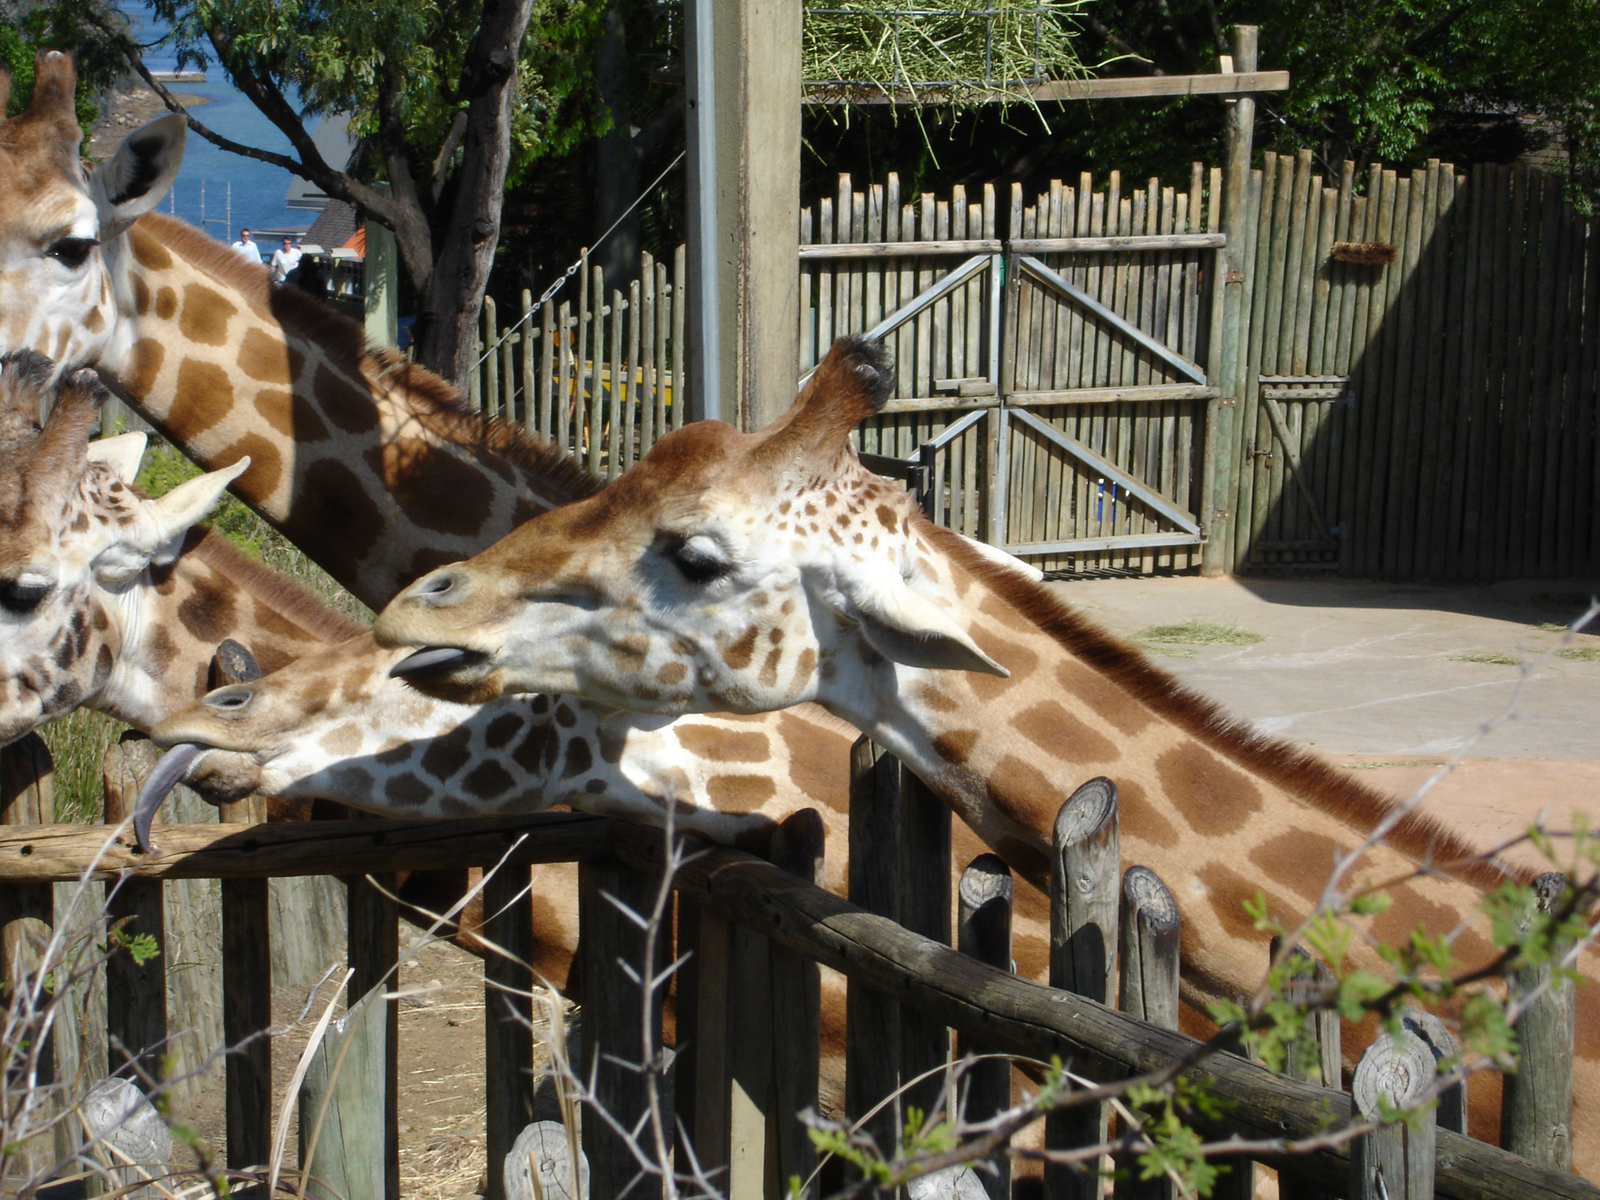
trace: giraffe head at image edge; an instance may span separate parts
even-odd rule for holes
[[[171,188],[181,163],[185,138],[184,118],[168,113],[127,135],[110,160],[88,169],[79,156],[81,133],[74,106],[76,75],[70,55],[46,50],[36,59],[34,93],[26,111],[0,123],[0,211],[7,213],[6,230],[0,238],[0,347],[32,349],[53,359],[58,373],[98,361],[126,334],[117,327],[116,271],[109,269],[106,256],[124,252],[119,235],[142,214],[152,211]],[[0,69],[0,93],[10,95],[11,75]]]
[[[159,499],[146,499],[131,486],[146,442],[137,432],[91,442],[90,435],[108,393],[92,370],[71,371],[51,390],[54,363],[30,350],[0,355],[0,745],[8,744],[35,728],[78,707],[108,683],[123,650],[117,606],[128,602],[142,572],[176,558],[189,527],[205,515],[248,461],[184,482]],[[41,401],[54,391],[47,418],[40,419]]]
[[[395,596],[374,627],[380,643],[426,648],[397,667],[426,692],[469,702],[521,691],[572,693],[642,711],[767,711],[820,697],[854,661],[1007,674],[966,632],[939,592],[944,580],[926,541],[928,527],[900,483],[874,475],[859,463],[848,439],[859,421],[880,411],[894,386],[894,372],[880,346],[860,339],[839,339],[784,417],[751,435],[713,421],[690,425],[662,439],[640,464],[593,498],[538,517],[471,560],[434,570]]]

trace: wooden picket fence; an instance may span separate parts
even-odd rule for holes
[[[1438,161],[1408,174],[1344,163],[1335,180],[1319,174],[1308,153],[1274,156],[1243,176],[1238,221],[1224,221],[1224,170],[1196,164],[1184,184],[1126,184],[1119,173],[1051,184],[1030,202],[1015,185],[1006,204],[993,187],[906,197],[895,174],[862,188],[842,176],[836,193],[802,209],[799,256],[802,367],[814,364],[837,334],[873,333],[892,348],[901,380],[884,416],[862,426],[863,450],[925,467],[936,480],[936,519],[1053,570],[1159,573],[1209,566],[1228,571],[1322,572],[1395,579],[1475,580],[1582,576],[1600,571],[1600,227],[1567,204],[1557,179],[1531,169],[1483,166],[1463,175]],[[472,389],[481,406],[524,422],[610,478],[683,420],[683,252],[671,270],[647,260],[637,284],[604,296],[597,272],[581,271],[579,295],[491,339],[499,319],[485,307],[486,358]]]
[[[958,930],[951,931],[950,870],[950,812],[912,777],[863,738],[852,751],[849,902],[822,890],[823,821],[809,809],[779,827],[768,863],[745,852],[707,846],[671,874],[677,917],[661,926],[654,962],[688,955],[676,978],[676,1116],[688,1138],[678,1144],[736,1200],[775,1196],[790,1176],[811,1179],[818,1157],[795,1114],[819,1105],[820,963],[846,975],[845,1109],[884,1147],[894,1146],[911,1107],[938,1114],[957,1095],[966,1119],[981,1120],[1015,1102],[1010,1069],[990,1063],[971,1069],[954,1092],[940,1093],[952,1054],[990,1053],[1063,1061],[1087,1080],[1109,1081],[1156,1069],[1196,1046],[1175,1030],[1179,910],[1158,879],[1138,866],[1121,873],[1114,784],[1095,779],[1067,797],[1057,821],[1050,926],[1051,983],[1072,995],[1010,975],[1010,874],[994,855],[982,855],[960,876]],[[9,747],[0,871],[7,980],[20,978],[53,919],[51,886],[84,876],[121,883],[109,913],[168,946],[185,921],[219,952],[226,1056],[227,1165],[244,1171],[268,1160],[272,1144],[270,996],[277,981],[269,944],[281,938],[266,901],[269,880],[336,876],[348,890],[350,1001],[363,1015],[336,1034],[301,1097],[302,1143],[308,1121],[344,1130],[322,1141],[314,1167],[324,1193],[366,1200],[397,1196],[397,1003],[381,996],[400,954],[392,881],[399,870],[495,867],[484,888],[484,937],[508,953],[485,958],[485,1068],[490,1197],[503,1195],[500,1163],[532,1114],[532,863],[578,862],[582,947],[574,978],[582,998],[582,1071],[619,1125],[588,1119],[581,1130],[594,1200],[612,1200],[631,1186],[637,1165],[618,1129],[633,1128],[649,1107],[646,1077],[625,1064],[655,1058],[660,1043],[662,991],[648,1002],[634,969],[651,960],[644,930],[615,904],[650,912],[668,856],[662,830],[567,814],[452,822],[381,820],[239,823],[158,826],[158,854],[145,860],[95,827],[43,821],[49,766],[36,745],[21,758]],[[1460,1105],[1446,1102],[1436,1129],[1384,1131],[1353,1149],[1267,1157],[1285,1196],[1373,1195],[1372,1164],[1381,1164],[1388,1197],[1600,1197],[1589,1182],[1461,1136]],[[1205,1064],[1227,1114],[1200,1119],[1206,1137],[1313,1138],[1352,1112],[1351,1097],[1225,1054]],[[164,966],[136,969],[114,953],[102,987],[112,1069],[128,1058],[157,1074],[169,1033],[192,1023]],[[1551,997],[1554,1038],[1535,1085],[1506,1091],[1511,1130],[1519,1108],[1571,1094],[1571,993]],[[1099,1106],[1080,1106],[1047,1121],[1046,1145],[1068,1148],[1100,1140],[1107,1119]],[[108,757],[108,805],[114,817],[155,757],[135,742]],[[220,917],[173,912],[169,901],[179,880],[220,880]],[[1052,1169],[1047,1195],[1099,1196],[1099,1183]],[[1551,1113],[1535,1113],[1523,1126],[1529,1152],[1549,1154]],[[1237,1160],[1220,1196],[1253,1196],[1254,1167]],[[1420,1015],[1412,1057],[1448,1052]],[[1335,1025],[1319,1061],[1336,1087],[1339,1057]],[[1010,1200],[1005,1168],[979,1180],[994,1200]],[[660,1184],[647,1181],[627,1194],[661,1196]],[[1170,1194],[1154,1184],[1117,1194]],[[1396,1162],[1417,1177],[1404,1191]],[[837,1163],[819,1178],[837,1185]]]

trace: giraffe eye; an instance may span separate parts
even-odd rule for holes
[[[669,546],[668,555],[687,582],[695,584],[707,584],[727,574],[732,567],[713,539],[702,535],[697,535],[686,539],[676,540]]]
[[[235,712],[243,709],[250,704],[254,694],[249,688],[236,685],[215,690],[204,697],[203,702],[209,707],[222,712]]]
[[[26,615],[36,610],[53,591],[53,586],[48,583],[29,583],[16,580],[0,580],[0,607],[15,615]]]
[[[52,243],[46,251],[46,256],[57,259],[70,269],[76,269],[84,264],[92,250],[99,244],[96,239],[79,237],[64,237]]]

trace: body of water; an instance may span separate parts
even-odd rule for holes
[[[234,241],[243,225],[270,251],[276,247],[275,233],[306,230],[318,214],[312,210],[287,208],[285,197],[294,176],[282,168],[221,149],[191,130],[188,135],[183,164],[171,194],[161,207],[226,242]],[[209,65],[206,83],[165,83],[174,94],[204,97],[207,102],[194,108],[193,117],[218,133],[241,144],[290,156],[289,140],[231,83],[219,65]],[[167,31],[167,25],[142,4],[127,0],[120,6],[132,22],[135,40],[149,44]],[[154,72],[176,70],[176,55],[164,47],[146,52],[145,63]],[[308,131],[314,133],[318,118],[307,120]]]

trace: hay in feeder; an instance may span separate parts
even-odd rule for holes
[[[878,95],[960,107],[998,98],[1031,104],[1030,86],[1048,80],[1080,78],[1088,74],[1074,50],[1075,19],[1086,0],[1033,0],[1025,5],[999,0],[945,0],[934,7],[897,0],[876,0],[871,6],[825,1],[804,8],[804,76],[811,99],[864,100]]]
[[[1331,247],[1331,257],[1337,261],[1361,265],[1386,266],[1393,263],[1397,256],[1397,248],[1394,244],[1385,242],[1334,242]]]

